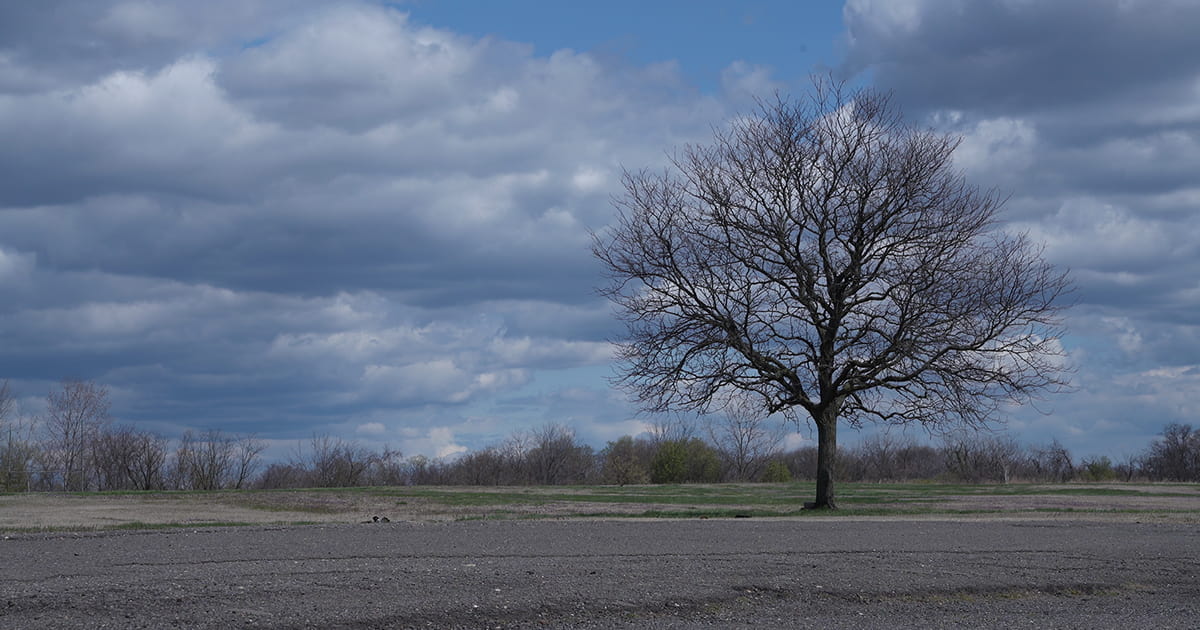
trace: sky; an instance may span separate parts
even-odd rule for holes
[[[1045,246],[1044,257],[1071,272],[1077,288],[1066,321],[1074,391],[1008,412],[1002,431],[1027,444],[1059,440],[1077,456],[1137,453],[1169,422],[1200,424],[1200,37],[1200,2],[1189,0],[893,0],[714,2],[549,2],[238,0],[48,0],[0,5],[0,379],[8,379],[25,414],[36,415],[60,378],[89,379],[109,387],[114,418],[174,437],[188,429],[257,434],[276,450],[319,433],[436,457],[496,444],[514,431],[561,422],[594,447],[652,423],[610,385],[612,340],[622,329],[594,288],[603,282],[588,236],[612,222],[622,169],[660,168],[674,148],[711,139],[713,128],[775,92],[802,97],[814,72],[889,91],[910,122],[962,137],[954,163],[972,183],[1004,192],[1003,229],[1027,233]],[[812,427],[802,426],[788,445],[812,439]]]

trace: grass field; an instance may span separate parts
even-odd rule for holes
[[[838,486],[839,511],[804,511],[801,505],[815,493],[812,483],[784,484],[722,484],[614,486],[488,487],[383,487],[257,491],[0,494],[0,531],[80,530],[348,522],[365,522],[379,516],[394,521],[430,522],[452,520],[553,518],[994,518],[1119,518],[1200,521],[1200,484],[1043,484],[843,483]]]

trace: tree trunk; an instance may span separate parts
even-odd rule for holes
[[[816,421],[818,440],[818,450],[816,484],[816,500],[810,507],[817,509],[836,509],[833,476],[837,453],[837,412],[833,409],[827,409]]]

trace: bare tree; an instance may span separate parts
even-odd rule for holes
[[[1148,448],[1142,460],[1144,473],[1151,479],[1156,480],[1185,481],[1200,481],[1200,433],[1190,425],[1178,423],[1171,423],[1164,428],[1161,438],[1154,441]]]
[[[1136,453],[1127,453],[1121,457],[1119,462],[1115,467],[1118,476],[1121,481],[1133,481],[1136,476],[1140,473],[1144,474],[1143,455]]]
[[[129,426],[117,426],[101,432],[91,444],[91,457],[95,471],[96,481],[96,489],[101,491],[131,489],[127,480],[126,471],[133,457],[133,428]]]
[[[135,438],[136,453],[131,466],[127,473],[134,488],[145,490],[162,489],[167,487],[167,481],[168,439],[152,432],[138,432]]]
[[[945,472],[944,463],[937,450],[929,445],[919,444],[909,438],[901,441],[899,447],[895,452],[898,479],[932,479]]]
[[[723,413],[710,420],[707,427],[709,437],[724,465],[726,480],[739,481],[749,481],[757,478],[770,460],[781,452],[781,443],[784,433],[782,427],[756,408],[743,400],[738,404],[727,405]]]
[[[550,423],[533,432],[533,447],[525,454],[534,483],[552,485],[584,482],[591,475],[594,464],[594,458],[590,447],[577,444],[574,431],[565,425]]]
[[[373,454],[368,470],[365,475],[364,480],[365,485],[378,486],[391,486],[404,485],[407,481],[406,469],[402,452],[385,444],[381,449]]]
[[[7,378],[0,385],[0,430],[8,430],[10,421],[12,422],[16,412],[16,401],[11,391]]]
[[[1051,443],[1043,447],[1033,447],[1030,459],[1033,467],[1033,474],[1040,479],[1046,479],[1057,482],[1065,482],[1071,480],[1075,475],[1075,467],[1071,453],[1055,438]]]
[[[231,484],[234,489],[242,489],[248,486],[261,464],[261,454],[266,448],[266,443],[252,435],[243,435],[234,438],[233,470]]]
[[[884,433],[871,436],[864,440],[857,449],[863,464],[863,479],[878,481],[899,479],[899,451],[907,446],[889,433]]]
[[[63,380],[60,389],[48,393],[46,414],[43,421],[49,464],[61,474],[61,487],[67,490],[85,490],[93,483],[93,467],[92,452],[93,444],[110,421],[108,394],[108,389],[91,381]]]
[[[998,435],[985,437],[968,435],[962,431],[952,435],[946,434],[942,451],[944,456],[946,469],[952,475],[962,480],[972,482],[994,481],[1007,483],[1013,475],[1028,459],[1020,447],[1011,437]]]
[[[430,462],[424,458],[410,460],[406,467],[399,452],[386,447],[377,451],[358,443],[327,435],[314,435],[308,443],[308,451],[299,445],[290,467],[301,474],[303,485],[318,487],[350,487],[377,484],[398,484],[410,481],[417,483],[433,483],[445,470],[438,462]],[[277,469],[273,472],[280,473],[282,469]]]
[[[16,491],[29,490],[33,484],[34,472],[34,464],[40,454],[33,436],[32,425],[19,416],[15,398],[12,394],[7,379],[0,384],[0,491]]]
[[[779,459],[787,468],[793,477],[799,479],[812,480],[816,478],[817,462],[817,448],[810,446],[804,446],[783,454]]]
[[[695,436],[695,428],[693,424],[679,414],[668,414],[654,417],[648,428],[648,432],[651,443],[657,446],[667,442],[686,442]]]
[[[180,488],[202,490],[216,490],[228,487],[234,467],[236,446],[235,439],[216,429],[210,429],[198,435],[189,430],[181,436],[176,452],[176,483]]]
[[[816,507],[835,508],[833,479],[839,422],[857,426],[864,422],[986,425],[1004,402],[1024,402],[1039,392],[1064,385],[1058,299],[1070,288],[1066,274],[1055,271],[1025,237],[996,229],[999,197],[968,185],[951,164],[958,139],[906,125],[884,95],[868,90],[847,93],[841,86],[817,81],[811,99],[795,103],[779,98],[718,130],[712,145],[685,147],[665,172],[626,172],[615,226],[595,236],[593,251],[609,270],[611,282],[601,291],[617,304],[628,326],[618,353],[624,367],[619,379],[648,411],[712,410],[734,390],[754,396],[764,412],[808,417],[816,426],[818,441]]]
[[[167,441],[164,437],[137,429],[129,424],[103,430],[92,444],[92,454],[99,490],[142,490],[163,489],[166,484]]]
[[[416,455],[405,459],[408,482],[412,485],[443,485],[451,483],[450,472],[444,462],[437,460],[432,460],[422,455]]]
[[[453,478],[456,484],[481,486],[488,485],[500,485],[509,466],[503,451],[496,447],[488,447],[464,455],[455,461],[453,468]]]
[[[255,483],[255,487],[259,489],[271,489],[300,488],[305,486],[306,473],[294,463],[287,463],[275,462],[266,467]]]
[[[533,473],[529,464],[528,456],[535,445],[535,437],[532,432],[525,430],[518,430],[511,433],[499,447],[504,464],[504,469],[502,485],[518,485],[533,483]]]
[[[261,455],[267,444],[251,435],[228,434],[218,429],[210,429],[198,435],[190,430],[184,432],[179,441],[175,457],[175,484],[181,488],[211,490],[229,488],[240,489],[247,488],[261,464]]]

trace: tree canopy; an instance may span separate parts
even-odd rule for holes
[[[885,94],[817,81],[809,98],[793,101],[779,97],[717,130],[712,144],[684,147],[664,172],[626,171],[615,225],[595,236],[593,250],[609,271],[610,282],[601,291],[615,303],[628,328],[619,345],[620,381],[646,409],[708,411],[748,395],[765,414],[780,412],[794,419],[811,418],[817,427],[819,449],[817,507],[834,507],[832,476],[838,422],[858,425],[864,422],[981,425],[995,419],[1001,406],[1065,385],[1064,353],[1059,343],[1061,299],[1070,287],[1067,274],[1052,267],[1025,235],[1007,232],[998,224],[999,194],[971,186],[951,162],[958,138],[906,124]]]

